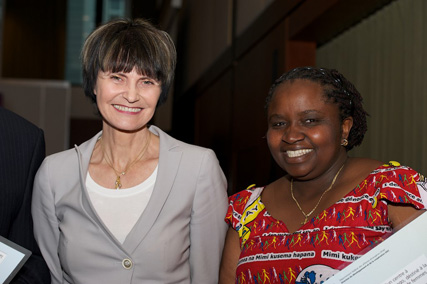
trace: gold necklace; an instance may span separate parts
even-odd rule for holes
[[[301,223],[302,225],[306,223],[307,223],[308,218],[317,208],[324,195],[332,188],[338,176],[343,168],[345,164],[346,163],[344,163],[339,170],[336,175],[335,175],[331,184],[322,194],[314,208],[307,214],[305,213],[298,202],[294,196],[293,191],[293,178],[291,178],[291,182],[290,187],[291,195],[296,204],[301,212],[305,217],[304,222]]]
[[[151,134],[149,133],[145,144],[141,151],[137,156],[134,161],[128,164],[126,168],[122,171],[117,171],[113,166],[111,160],[108,155],[104,148],[102,141],[101,142],[100,140],[102,150],[103,152],[104,158],[109,166],[111,167],[117,176],[116,179],[115,184],[115,188],[116,190],[121,189],[122,186],[121,181],[121,176],[124,176],[130,168],[133,165],[142,158],[145,154],[147,149],[150,142]],[[101,140],[102,139],[102,135],[100,139]]]

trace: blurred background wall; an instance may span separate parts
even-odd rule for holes
[[[0,0],[1,6],[1,71],[0,90],[3,106],[19,113],[46,130],[48,154],[82,143],[101,129],[100,118],[95,115],[93,107],[84,97],[81,87],[79,52],[84,39],[90,31],[99,24],[116,17],[143,17],[169,32],[174,39],[178,50],[178,62],[175,83],[167,103],[158,109],[152,122],[179,139],[214,149],[229,182],[229,192],[233,193],[253,183],[263,185],[283,174],[270,157],[264,136],[266,131],[264,100],[270,85],[282,73],[296,66],[312,65],[338,69],[357,86],[365,100],[365,106],[370,115],[368,122],[368,133],[361,147],[350,152],[353,156],[367,156],[385,161],[397,160],[423,173],[427,173],[427,80],[425,68],[427,57],[427,2],[422,0],[202,0],[41,0],[36,2],[20,0]],[[34,89],[19,90],[24,80],[33,82]],[[17,87],[4,87],[12,81]],[[51,93],[51,86],[62,86],[57,88]]]

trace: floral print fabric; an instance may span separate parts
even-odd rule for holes
[[[296,232],[290,233],[284,223],[275,219],[269,214],[261,200],[261,193],[265,187],[252,187],[237,193],[229,197],[229,207],[225,221],[239,233],[241,249],[241,253],[236,273],[236,283],[322,283],[338,271],[358,258],[366,251],[385,239],[392,231],[392,225],[388,218],[387,204],[391,202],[410,204],[418,209],[425,209],[422,197],[425,192],[425,181],[424,177],[412,169],[394,162],[377,168],[369,175],[354,189],[333,205],[312,218]]]

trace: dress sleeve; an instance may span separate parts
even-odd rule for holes
[[[264,209],[265,208],[264,204],[260,201],[260,196],[264,188],[262,187],[257,187],[251,186],[247,189],[242,191],[234,195],[229,198],[229,205],[225,221],[238,233],[239,237],[240,245],[243,246],[248,239],[251,234],[251,224]]]
[[[55,202],[53,193],[49,183],[50,179],[49,172],[49,158],[45,159],[38,172],[35,179],[33,192],[32,205],[32,210],[34,225],[34,234],[43,256],[51,272],[52,284],[58,284],[63,282],[62,271],[58,254],[59,232],[59,226],[55,211]]]
[[[390,164],[382,167],[375,176],[375,181],[378,185],[379,193],[378,199],[387,201],[388,202],[403,204],[409,204],[418,209],[426,209],[427,200],[425,196],[427,195],[424,188],[426,184],[425,177],[409,167],[403,166],[396,162],[390,162]]]
[[[219,267],[224,244],[227,227],[223,220],[227,207],[227,183],[218,161],[213,151],[209,150],[205,152],[197,179],[197,187],[194,199],[190,227],[190,238],[191,242],[190,253],[190,261],[191,277],[192,283],[218,283]]]
[[[229,203],[226,216],[224,221],[235,230],[237,231],[239,230],[242,218],[242,215],[247,205],[248,201],[252,199],[254,194],[255,193],[251,190],[255,187],[252,185],[246,189],[239,192],[229,197]]]

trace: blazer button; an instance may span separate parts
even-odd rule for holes
[[[122,262],[122,266],[126,269],[131,269],[133,265],[132,261],[129,259],[124,259]]]

